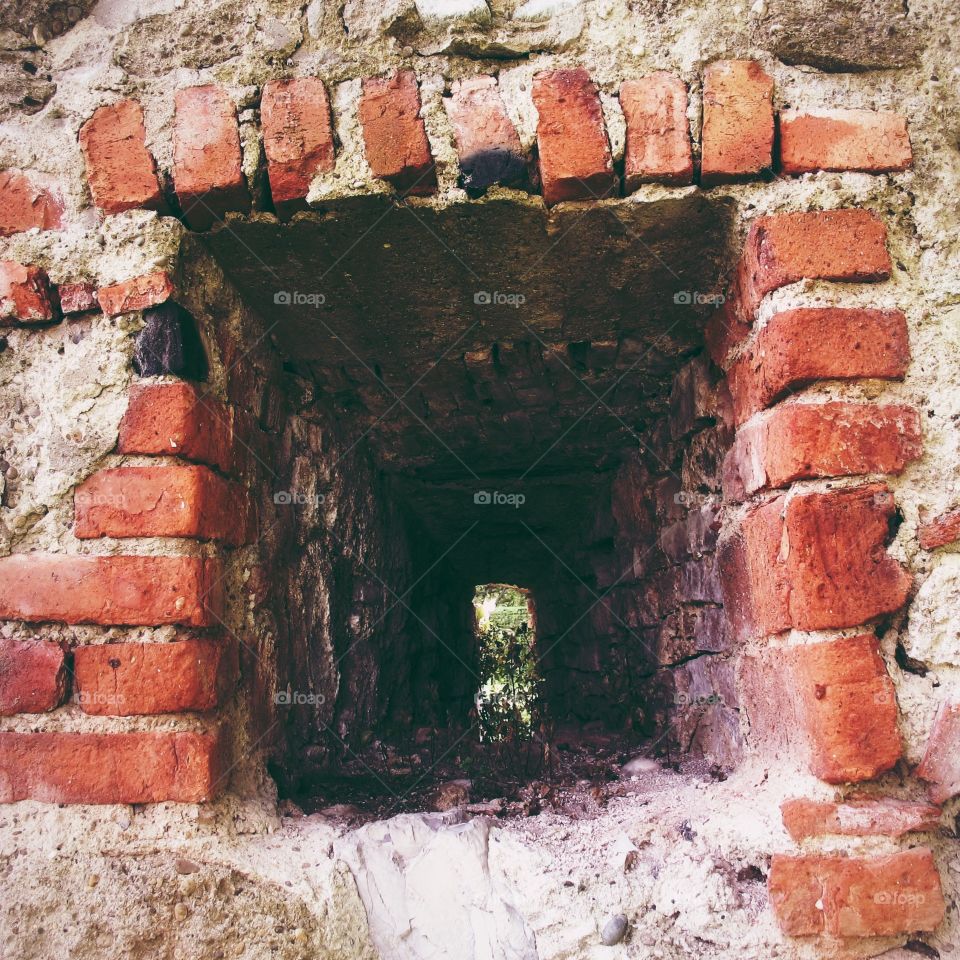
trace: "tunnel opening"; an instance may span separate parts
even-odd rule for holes
[[[525,588],[504,584],[485,584],[476,586],[473,602],[475,614],[478,661],[481,683],[475,696],[479,739],[485,742],[517,742],[529,740],[547,724],[541,697],[541,681],[535,649],[536,631],[535,609],[532,597]]]
[[[729,770],[741,756],[739,715],[715,556],[721,501],[721,461],[734,436],[725,387],[701,346],[709,297],[679,295],[718,287],[725,265],[729,211],[696,197],[545,212],[496,198],[462,208],[414,202],[386,205],[378,198],[337,214],[299,214],[291,223],[239,222],[197,240],[266,329],[258,376],[269,383],[271,438],[268,470],[261,490],[262,622],[270,647],[245,665],[254,687],[254,727],[283,800],[307,812],[336,810],[367,818],[466,803],[526,814],[549,801],[579,809],[605,802],[638,754],[675,766],[689,761]],[[533,655],[523,660],[524,696],[499,706],[474,602],[479,585],[521,585],[532,612]]]

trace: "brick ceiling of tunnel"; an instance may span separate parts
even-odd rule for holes
[[[270,220],[235,221],[203,238],[247,303],[262,315],[283,358],[344,418],[369,437],[382,468],[398,476],[416,513],[447,539],[470,526],[469,495],[485,488],[528,490],[527,516],[545,532],[577,513],[576,505],[593,497],[593,476],[612,467],[624,449],[637,449],[652,421],[664,409],[672,377],[683,358],[700,345],[706,309],[683,301],[718,288],[730,214],[723,201],[690,196],[643,203],[623,201],[545,211],[541,204],[491,199],[479,203],[440,205],[373,197],[344,209],[300,216],[284,226]]]

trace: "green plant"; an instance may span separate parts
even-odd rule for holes
[[[540,679],[534,648],[534,632],[531,626],[526,593],[516,587],[500,584],[478,586],[474,598],[479,646],[478,661],[482,682],[477,695],[477,708],[482,740],[492,742],[528,740],[540,726]]]

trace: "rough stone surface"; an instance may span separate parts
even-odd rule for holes
[[[787,63],[806,64],[828,71],[854,71],[907,66],[916,63],[924,41],[917,19],[905,5],[895,0],[838,0],[831,4],[828,13],[814,0],[772,0],[764,9],[756,30],[770,46],[772,53]]]

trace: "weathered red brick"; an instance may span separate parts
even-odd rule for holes
[[[66,315],[96,310],[99,306],[94,285],[84,281],[57,284],[57,289],[59,297],[61,312]]]
[[[768,644],[742,657],[740,671],[741,706],[749,719],[753,749],[782,765],[788,757],[794,765],[831,784],[868,781],[892,767],[901,756],[902,746],[898,730],[895,692],[872,634],[787,647]]]
[[[788,606],[790,573],[781,554],[783,535],[783,513],[786,501],[783,496],[767,503],[751,508],[731,534],[720,542],[718,550],[725,609],[735,636],[743,639],[785,631],[791,626]]]
[[[780,157],[783,173],[800,174],[817,170],[838,171],[860,171],[878,173],[906,170],[912,163],[912,152],[905,118],[895,113],[864,110],[831,110],[806,113],[790,110],[780,113],[779,124]]]
[[[902,311],[829,307],[786,310],[774,315],[745,352],[728,370],[728,379],[736,423],[742,423],[757,411],[766,408],[790,391],[804,387],[817,380],[866,378],[901,379],[905,374],[910,357],[906,319]]]
[[[798,705],[798,717],[806,739],[810,770],[818,778],[833,784],[868,780],[893,767],[903,752],[898,728],[895,691],[872,634],[792,647],[785,651],[785,663],[790,669],[790,686]]]
[[[147,625],[180,624],[192,626],[210,626],[217,623],[222,612],[221,563],[216,559],[180,556],[84,556],[37,553],[22,553],[0,558],[0,619],[34,622],[51,621],[113,625]]]
[[[0,326],[18,321],[26,323],[43,323],[54,319],[59,312],[55,293],[44,270],[35,266],[28,266],[12,261],[0,261]]]
[[[97,289],[97,298],[101,308],[106,315],[111,316],[129,312],[138,311],[163,303],[173,295],[174,287],[171,277],[165,272],[158,271],[154,273],[137,277]]]
[[[940,824],[941,808],[932,804],[884,797],[877,799],[862,799],[845,802],[819,801],[798,798],[784,801],[780,806],[784,825],[793,840],[798,842],[813,837],[836,835],[849,836],[885,836],[898,837],[911,832],[923,832],[937,830]]]
[[[497,183],[513,184],[523,180],[526,175],[526,163],[517,131],[507,114],[498,89],[496,78],[488,75],[480,75],[453,82],[450,97],[445,97],[443,103],[453,129],[464,185],[469,188],[483,189]]]
[[[953,543],[960,539],[960,508],[940,515],[931,520],[921,524],[919,530],[919,539],[921,547],[925,550],[933,550],[945,545]]]
[[[562,201],[593,200],[618,194],[618,185],[598,91],[588,72],[582,68],[539,72],[534,78],[532,96],[538,113],[537,134],[540,171],[544,202],[550,206]]]
[[[0,717],[23,713],[39,713],[53,710],[64,701],[67,691],[66,652],[59,643],[37,639],[26,640],[0,639]]]
[[[98,108],[80,130],[79,141],[86,165],[87,177],[94,203],[108,215],[135,208],[144,208],[163,211],[165,206],[154,159],[147,148],[143,112],[139,103],[131,98]]]
[[[82,539],[102,537],[187,537],[208,540],[221,540],[236,546],[248,542],[252,535],[250,498],[241,485],[221,478],[206,466],[192,465],[121,467],[99,471],[84,482],[75,493],[75,535]]]
[[[884,549],[889,537],[889,521],[895,509],[892,493],[880,483],[864,486],[778,498],[749,510],[735,531],[721,544],[721,568],[726,610],[739,637],[764,636],[794,628],[804,630],[852,627],[900,608],[906,600],[912,579]]]
[[[701,182],[704,186],[755,178],[764,170],[771,168],[774,137],[774,121],[772,101],[773,81],[756,61],[748,60],[728,60],[712,63],[705,69],[703,83],[703,112]]]
[[[233,411],[215,398],[203,394],[193,385],[185,382],[165,383],[140,382],[131,386],[128,407],[120,424],[118,451],[125,454],[160,455],[176,456],[214,466],[226,473],[233,471],[238,459],[235,449]]]
[[[207,733],[192,732],[78,733],[52,732],[31,733],[0,732],[0,802],[7,803],[29,799],[51,803],[130,804],[168,801],[201,802],[212,799],[225,784],[227,769],[224,738],[217,732]]]
[[[725,458],[723,472],[724,496],[730,500],[743,500],[762,489],[783,487],[799,479],[870,474],[895,474],[901,472],[908,462],[919,457],[922,451],[919,415],[913,407],[832,401],[823,403],[785,403],[749,422],[738,431],[734,445]]]
[[[929,791],[931,799],[938,803],[942,803],[960,793],[960,702],[944,702],[938,710],[923,759],[916,771],[916,775],[930,784]]]
[[[790,936],[813,936],[826,933],[835,937],[863,937],[890,936],[937,928],[946,912],[939,876],[930,849],[918,848],[892,854],[858,858],[819,854],[805,856],[773,855],[768,882],[770,900],[781,929]]]
[[[242,170],[242,158],[234,104],[224,90],[214,84],[178,90],[175,95],[174,137],[174,186],[181,209],[189,226],[196,230],[207,230],[229,211],[247,212],[251,202]]]
[[[681,185],[691,183],[693,174],[692,149],[687,115],[688,99],[686,86],[680,78],[667,72],[657,72],[638,80],[628,80],[621,85],[619,98],[626,122],[625,173],[625,190],[630,193],[643,183],[656,182]]]
[[[424,123],[420,115],[421,104],[416,75],[411,70],[400,70],[386,78],[368,78],[363,80],[359,111],[367,161],[375,177],[386,180],[403,194],[428,195],[436,190],[436,181],[434,164]]]
[[[817,279],[841,282],[875,282],[889,278],[891,263],[887,250],[885,225],[868,211],[855,209],[780,214],[759,218],[750,229],[727,301],[708,323],[707,342],[711,355],[718,365],[724,365],[730,352],[750,331],[757,307],[768,293],[803,279]]]
[[[785,532],[791,555],[787,562],[791,575],[790,614],[794,625],[801,630],[854,626],[874,617],[897,610],[905,603],[913,579],[884,548],[890,537],[890,520],[896,510],[893,494],[881,483],[867,486],[793,497],[786,509]]]
[[[22,171],[11,169],[0,171],[0,237],[36,228],[42,231],[60,228],[63,210],[62,201],[48,190],[38,186]]]
[[[150,715],[188,711],[208,711],[216,708],[228,694],[236,678],[237,664],[236,644],[225,638],[194,637],[166,643],[142,643],[130,642],[78,646],[74,654],[74,679],[76,700],[86,714],[113,716]]]
[[[315,174],[333,171],[335,164],[335,151],[329,100],[323,82],[312,76],[292,79],[270,81],[264,86],[261,104],[261,116],[268,173],[273,203],[278,213],[284,216],[306,207],[305,199]]]

